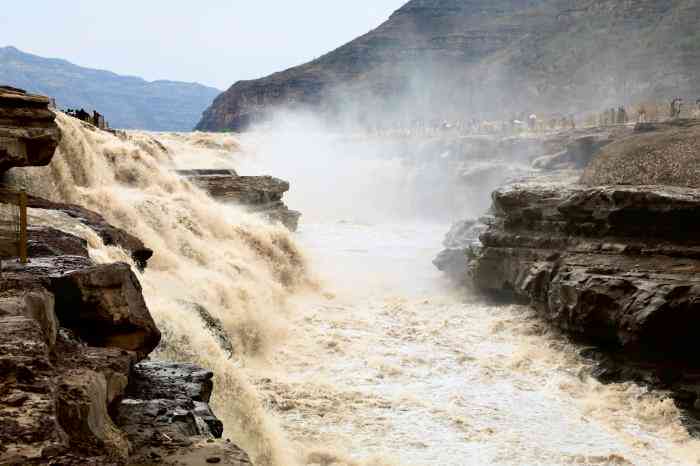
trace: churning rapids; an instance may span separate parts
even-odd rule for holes
[[[82,204],[143,239],[157,253],[140,276],[148,304],[165,336],[157,357],[194,361],[216,372],[214,408],[226,425],[226,435],[249,451],[257,465],[424,465],[695,464],[700,458],[700,449],[682,427],[672,401],[631,384],[602,385],[588,376],[589,369],[568,341],[543,325],[526,307],[489,306],[447,285],[430,263],[448,226],[428,213],[441,205],[427,206],[416,192],[430,189],[414,171],[395,159],[374,154],[336,154],[328,136],[259,133],[238,140],[229,135],[130,133],[126,139],[87,129],[75,120],[58,115],[64,137],[52,166],[20,170],[15,181],[50,199]],[[274,174],[292,182],[288,205],[305,213],[296,236],[277,226],[270,226],[234,206],[222,206],[173,173],[174,168],[235,168],[245,174]],[[97,235],[66,218],[34,210],[31,217],[85,237],[97,261],[131,261],[122,250],[104,246]],[[221,319],[236,351],[228,355],[192,309],[194,302]]]

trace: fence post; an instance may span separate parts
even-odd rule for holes
[[[21,264],[28,264],[28,240],[27,223],[28,225],[27,216],[27,194],[25,190],[19,192],[19,212],[20,216],[19,259]]]

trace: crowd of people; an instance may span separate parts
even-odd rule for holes
[[[627,125],[682,118],[700,118],[700,99],[696,100],[694,105],[690,110],[686,110],[683,98],[677,97],[670,102],[670,111],[666,117],[662,104],[654,103],[612,107],[602,112],[576,116],[559,114],[541,116],[535,113],[521,112],[508,119],[500,120],[445,118],[415,118],[409,121],[380,122],[366,127],[368,133],[381,136],[396,135],[413,136],[449,133],[468,135],[543,133],[574,129],[578,126],[583,127]]]

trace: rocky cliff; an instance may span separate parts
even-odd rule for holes
[[[239,176],[234,170],[203,170],[179,170],[178,174],[186,178],[205,191],[215,199],[225,202],[235,203],[246,207],[249,211],[261,215],[269,221],[281,223],[292,231],[296,231],[301,213],[296,211],[290,210],[282,200],[284,193],[290,190],[289,182],[269,176]]]
[[[49,99],[44,96],[28,94],[23,90],[6,86],[0,86],[0,174],[13,166],[43,166],[49,163],[58,144],[61,136],[58,127],[54,121],[54,114],[49,108]]]
[[[541,172],[536,176],[510,184],[494,191],[491,211],[478,222],[464,222],[453,229],[446,242],[448,248],[436,261],[436,265],[456,279],[469,285],[478,292],[503,300],[530,304],[547,321],[599,349],[588,353],[599,364],[594,372],[603,381],[633,380],[669,391],[677,402],[697,419],[700,406],[700,386],[695,378],[699,370],[693,351],[695,336],[700,330],[699,314],[700,284],[698,280],[700,243],[694,233],[700,225],[700,190],[686,187],[686,172],[681,170],[673,182],[681,186],[660,185],[595,185],[592,180],[632,173],[636,167],[667,167],[666,162],[679,148],[694,145],[694,131],[684,122],[677,122],[651,129],[645,126],[602,147],[585,170],[587,184],[579,183],[580,172]],[[697,431],[697,421],[689,421],[690,427]],[[654,148],[641,153],[639,147]]]
[[[147,307],[138,278],[128,263],[95,263],[90,257],[87,240],[39,223],[29,225],[29,263],[25,265],[13,261],[0,246],[0,345],[0,465],[95,465],[194,464],[213,462],[235,466],[251,463],[246,454],[232,443],[220,441],[224,428],[208,405],[213,390],[212,373],[197,366],[147,360],[148,356],[158,345],[162,335]],[[33,96],[14,89],[1,89],[0,100],[0,164],[0,173],[14,167],[49,164],[61,135],[45,97]],[[102,216],[77,205],[61,204],[29,196],[30,216],[65,216],[95,232],[103,242],[124,248],[143,269],[153,252],[134,236],[107,223]],[[8,199],[0,195],[0,208],[5,208]]]
[[[392,119],[405,123],[406,118],[464,118],[497,116],[510,117],[509,112],[536,111],[572,113],[606,108],[621,103],[680,95],[695,99],[700,92],[695,76],[700,66],[700,39],[695,26],[700,7],[695,0],[646,0],[630,2],[611,0],[507,0],[411,0],[376,29],[309,63],[256,80],[239,82],[217,97],[196,128],[201,130],[244,129],[280,108],[306,108],[372,125]]]
[[[0,47],[0,83],[5,83],[55,98],[60,108],[84,108],[89,111],[96,110],[103,114],[113,128],[142,129],[157,131],[190,131],[198,121],[203,111],[220,91],[200,84],[171,81],[160,81],[148,82],[140,78],[120,75],[111,72],[80,67],[64,60],[41,57],[23,52],[13,47]]]

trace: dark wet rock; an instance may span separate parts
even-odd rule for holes
[[[467,265],[470,258],[481,245],[479,240],[479,236],[487,227],[488,218],[484,217],[478,220],[465,220],[455,223],[447,234],[443,242],[445,249],[433,260],[433,264],[448,277],[456,283],[461,284],[465,283],[468,271]]]
[[[193,437],[208,438],[221,438],[224,427],[208,406],[213,386],[213,373],[191,364],[148,361],[135,365],[124,400],[119,405],[116,418],[118,424],[127,434],[135,449],[161,444],[165,435],[173,443],[183,446],[191,445],[197,440]]]
[[[210,331],[217,340],[222,350],[231,358],[234,353],[234,347],[228,334],[225,329],[222,321],[214,316],[204,307],[196,303],[188,302],[183,302],[189,307],[199,316],[207,330]]]
[[[51,289],[56,297],[56,312],[62,325],[72,330],[82,339],[92,346],[103,347],[115,347],[135,352],[143,358],[155,348],[160,340],[160,333],[145,304],[140,284],[128,264],[116,263],[88,267],[59,274],[51,275]]]
[[[141,269],[145,269],[147,262],[153,255],[153,250],[147,248],[141,240],[122,229],[112,226],[99,214],[90,210],[77,205],[57,203],[34,196],[29,196],[28,205],[31,208],[60,211],[77,220],[97,233],[106,245],[111,245],[118,246],[129,252],[136,263]]]
[[[61,134],[55,121],[55,115],[49,108],[49,99],[44,96],[28,94],[22,90],[5,86],[0,86],[0,173],[13,167],[36,166],[43,166],[49,163],[60,140]]]
[[[495,221],[480,237],[484,248],[470,263],[471,278],[477,289],[491,293],[510,293],[530,300],[545,318],[570,331],[594,337],[600,341],[634,347],[643,347],[681,354],[692,347],[693,336],[700,328],[700,320],[694,313],[700,290],[700,282],[696,275],[700,262],[700,245],[690,232],[700,224],[700,192],[667,187],[588,187],[531,183],[503,188],[493,193]]]
[[[700,366],[694,358],[696,337],[700,329],[700,240],[694,233],[700,226],[700,190],[668,186],[586,186],[568,181],[554,182],[550,176],[502,187],[493,193],[493,216],[480,236],[480,246],[471,245],[457,261],[467,270],[463,280],[483,294],[504,301],[530,304],[546,320],[595,348],[584,350],[593,365],[592,375],[605,383],[631,381],[668,392],[685,412],[684,422],[692,432],[700,432],[699,413],[695,408],[700,392]],[[468,223],[454,230],[465,239]]]
[[[156,459],[164,464],[204,464],[208,458],[220,458],[220,464],[231,466],[242,466],[252,464],[247,454],[233,443],[221,441],[223,426],[208,406],[213,386],[213,373],[191,364],[149,361],[139,363],[134,367],[124,399],[116,410],[115,417],[117,424],[128,436],[133,452],[129,464],[148,464]]]
[[[289,182],[269,176],[238,176],[233,170],[225,170],[230,173],[223,173],[224,170],[181,170],[177,173],[187,178],[214,198],[223,202],[228,202],[238,204],[247,207],[249,211],[259,214],[272,222],[280,222],[292,231],[296,231],[301,214],[288,208],[282,200],[284,195],[290,188]]]
[[[238,174],[235,170],[231,169],[189,169],[185,170],[177,170],[177,173],[182,176],[189,177],[196,177],[219,176],[223,176],[227,177],[234,176],[238,176]]]
[[[28,230],[28,257],[40,257],[65,255],[89,257],[87,241],[78,237],[50,227],[42,227],[30,226]],[[16,253],[10,253],[1,257],[16,257]]]

